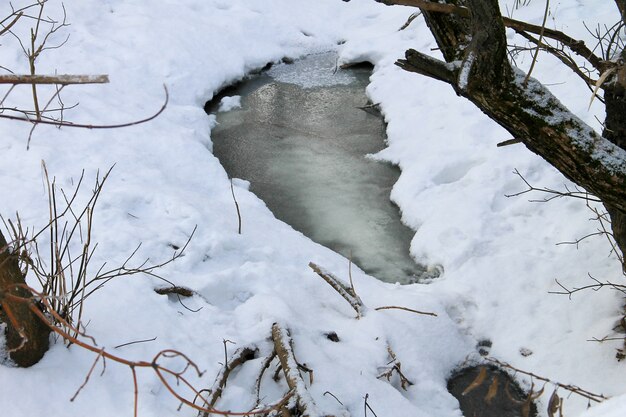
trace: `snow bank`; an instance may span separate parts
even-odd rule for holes
[[[142,242],[137,259],[165,260],[198,228],[185,256],[159,273],[169,280],[199,293],[184,305],[152,292],[161,280],[139,275],[112,281],[88,300],[84,314],[88,333],[114,352],[134,359],[149,359],[162,348],[177,348],[192,357],[206,373],[193,383],[209,388],[223,361],[223,339],[235,342],[228,350],[254,342],[266,350],[272,323],[279,322],[290,328],[297,358],[316,372],[311,394],[322,412],[341,414],[344,408],[323,392],[331,391],[352,415],[361,415],[364,395],[378,415],[459,417],[458,403],[446,391],[445,378],[468,357],[474,357],[476,341],[487,338],[493,341],[492,354],[519,367],[609,395],[620,394],[623,367],[613,357],[619,342],[591,343],[585,340],[610,334],[621,313],[619,295],[609,292],[575,294],[572,300],[547,293],[558,289],[555,278],[568,287],[589,284],[588,273],[599,279],[620,280],[619,268],[602,239],[587,239],[578,246],[555,246],[595,231],[584,203],[568,200],[532,205],[526,197],[505,198],[525,186],[512,172],[515,168],[536,185],[557,188],[566,182],[556,171],[519,145],[496,150],[495,144],[509,136],[445,85],[397,69],[392,63],[409,47],[427,51],[434,45],[423,22],[416,20],[404,31],[397,30],[414,10],[406,7],[386,7],[372,1],[304,0],[191,0],[147,2],[138,0],[85,0],[66,4],[71,38],[61,49],[44,52],[37,65],[40,73],[108,73],[110,85],[67,88],[64,101],[81,105],[65,115],[74,122],[117,123],[139,119],[159,108],[163,100],[162,83],[167,85],[171,99],[165,114],[150,123],[119,130],[103,131],[38,127],[26,152],[29,125],[0,122],[0,213],[9,218],[18,210],[24,224],[37,228],[46,224],[48,206],[42,179],[41,160],[60,186],[70,190],[84,168],[87,180],[116,164],[96,210],[93,239],[100,244],[91,264],[119,264]],[[237,234],[237,219],[227,176],[210,151],[210,121],[201,108],[219,88],[270,62],[338,47],[344,62],[368,60],[376,65],[367,94],[382,107],[388,126],[389,147],[377,156],[401,165],[403,172],[391,196],[401,207],[404,220],[418,231],[411,245],[414,256],[443,264],[446,274],[433,285],[400,287],[381,283],[357,270],[353,271],[356,290],[367,306],[398,305],[438,313],[437,319],[399,311],[370,311],[362,320],[355,320],[349,305],[306,266],[312,260],[346,279],[348,261],[304,237],[276,219],[241,181],[234,184],[243,219],[243,234]],[[74,402],[69,402],[95,358],[86,351],[56,343],[40,363],[29,369],[0,367],[0,402],[4,415],[97,416],[130,415],[134,398],[130,370],[110,363],[102,377],[95,376]],[[568,72],[545,57],[534,74],[554,87],[555,94],[589,124],[601,110],[596,100],[593,112],[586,113],[587,96]],[[139,416],[173,415],[179,405],[150,372],[140,373]],[[558,6],[555,18],[567,24],[574,36],[588,37],[580,21],[611,23],[614,13],[608,2],[594,1],[592,5]],[[230,384],[218,407],[242,411],[252,407],[254,379],[262,358],[251,362]],[[406,393],[376,376],[388,360],[388,342],[415,383]],[[14,38],[4,36],[0,50],[0,63],[16,72],[27,72],[27,64]],[[542,5],[533,3],[517,12],[521,18],[541,19]],[[269,380],[263,385],[267,403],[280,397],[282,391]],[[15,104],[29,104],[29,88],[19,88],[10,96]],[[579,415],[587,405],[574,399],[567,401],[568,414]],[[50,0],[46,9],[51,16],[60,16],[60,1]],[[121,343],[154,337],[155,341],[117,348]],[[322,335],[334,330],[341,340],[335,344]],[[196,415],[191,409],[182,408],[180,415]],[[79,198],[86,199],[90,191],[85,187]]]

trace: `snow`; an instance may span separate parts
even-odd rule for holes
[[[475,56],[473,51],[470,51],[468,55],[464,60],[461,65],[459,74],[458,85],[461,90],[465,90],[467,87],[469,82],[469,78],[472,67],[475,60]]]
[[[569,298],[548,293],[560,289],[555,280],[570,288],[591,284],[588,274],[602,281],[623,279],[618,262],[603,237],[585,239],[578,246],[557,244],[593,233],[597,228],[584,202],[563,199],[540,205],[527,200],[543,195],[504,197],[526,188],[512,170],[516,169],[537,187],[562,188],[568,180],[521,145],[495,148],[508,134],[444,84],[393,66],[409,47],[428,52],[435,44],[421,18],[404,30],[397,31],[415,9],[384,6],[371,0],[229,0],[160,0],[87,0],[65,3],[70,26],[51,37],[51,46],[71,37],[62,48],[44,51],[37,62],[38,73],[109,74],[109,85],[71,86],[63,91],[66,104],[81,103],[64,117],[78,123],[114,124],[140,119],[158,110],[164,100],[162,85],[167,85],[171,100],[165,112],[152,122],[119,130],[87,130],[38,126],[26,151],[30,125],[0,121],[0,214],[37,230],[48,222],[47,194],[42,178],[42,160],[58,185],[70,192],[84,169],[86,182],[77,199],[82,205],[96,176],[115,164],[95,210],[92,240],[99,243],[91,266],[121,264],[141,242],[134,264],[167,260],[198,227],[184,256],[157,273],[174,283],[193,289],[197,295],[183,302],[153,293],[164,282],[148,275],[113,279],[86,301],[83,317],[88,333],[110,352],[135,360],[149,360],[162,349],[177,349],[191,357],[205,373],[191,381],[199,388],[210,387],[224,360],[223,339],[229,351],[253,343],[266,353],[273,322],[290,328],[296,357],[315,371],[315,382],[307,388],[321,413],[362,415],[364,396],[378,415],[459,417],[458,402],[446,391],[446,379],[457,366],[477,359],[476,342],[491,339],[491,355],[516,367],[615,398],[587,411],[587,401],[566,396],[565,411],[568,416],[622,416],[624,407],[623,366],[614,356],[622,341],[588,342],[591,338],[618,337],[612,330],[622,316],[623,298],[615,291],[582,291]],[[348,261],[276,220],[243,180],[233,182],[243,221],[241,236],[228,177],[211,151],[210,128],[215,122],[201,108],[219,89],[266,63],[337,49],[342,63],[369,60],[376,66],[367,92],[373,103],[379,103],[388,124],[388,147],[376,156],[398,164],[403,172],[392,193],[406,223],[417,231],[410,249],[416,258],[443,265],[444,275],[430,285],[401,286],[383,283],[353,267],[354,286],[369,311],[358,321],[349,305],[307,266],[312,261],[346,281]],[[98,368],[75,401],[70,402],[96,357],[92,353],[56,342],[40,363],[29,369],[0,366],[0,406],[5,416],[89,416],[133,415],[133,385],[130,369],[109,361],[102,377]],[[561,102],[597,130],[604,111],[597,99],[587,112],[589,96],[574,75],[553,60],[542,55],[532,75],[548,85]],[[613,2],[557,2],[552,7],[553,24],[593,44],[582,23],[611,25],[616,15]],[[180,406],[151,371],[139,371],[139,417],[173,415]],[[249,362],[233,377],[217,407],[244,412],[254,406],[254,382],[263,358]],[[377,377],[379,368],[388,364],[388,342],[414,384],[406,392]],[[0,48],[0,63],[17,73],[28,73],[28,64],[14,37],[4,36]],[[543,3],[533,2],[513,12],[515,18],[541,23]],[[265,376],[262,392],[267,403],[282,397],[287,389]],[[16,88],[3,105],[30,105],[28,85]],[[398,310],[374,311],[389,304],[438,313],[436,319]],[[61,1],[49,0],[45,15],[61,18]],[[19,36],[29,36],[28,20],[15,28]],[[154,341],[114,348],[123,343],[155,337]],[[323,335],[334,330],[341,340],[335,344]],[[184,406],[177,415],[193,416],[196,412]],[[502,2],[502,9],[512,11],[514,0]],[[9,4],[0,4],[0,15],[6,16]],[[41,87],[40,94],[48,97],[54,90]],[[47,247],[44,233],[39,247]],[[324,392],[330,391],[342,405]]]
[[[218,111],[223,112],[224,112],[239,108],[241,107],[241,96],[228,96],[221,99]]]

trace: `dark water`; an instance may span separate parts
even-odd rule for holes
[[[251,182],[251,190],[261,198],[276,216],[315,241],[344,255],[368,273],[384,281],[407,283],[436,275],[414,261],[409,254],[409,245],[414,232],[401,223],[398,209],[389,199],[391,188],[399,176],[399,170],[388,164],[372,160],[366,156],[384,148],[385,128],[382,118],[374,109],[358,109],[367,104],[365,91],[371,71],[362,68],[334,72],[335,58],[332,54],[314,55],[290,65],[282,64],[228,91],[229,95],[241,95],[241,108],[217,113],[218,124],[211,132],[215,153],[231,177],[247,179]]]

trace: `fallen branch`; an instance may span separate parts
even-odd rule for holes
[[[233,355],[232,359],[220,370],[210,391],[210,397],[205,401],[206,409],[213,409],[218,400],[221,396],[227,383],[228,377],[234,369],[248,361],[255,358],[258,353],[258,348],[253,345],[237,349]],[[205,411],[202,417],[207,417],[211,414],[209,411]]]
[[[329,272],[312,262],[310,262],[308,266],[322,278],[350,304],[357,314],[357,318],[362,317],[365,309],[365,307],[362,301],[351,288],[346,285],[338,278]]]
[[[321,415],[318,411],[313,399],[307,389],[304,381],[298,370],[298,364],[292,346],[293,342],[288,329],[284,328],[275,322],[272,326],[272,337],[277,355],[280,361],[281,365],[288,387],[293,391],[296,398],[297,407],[302,417],[316,417]]]
[[[524,142],[520,139],[515,139],[516,138],[512,139],[506,140],[505,141],[497,143],[496,147],[502,147],[509,146],[515,144],[522,143]]]
[[[399,29],[399,31],[405,30],[413,21],[414,20],[421,15],[421,11],[416,13],[411,14],[407,20]]]
[[[522,370],[509,364],[490,357],[486,357],[485,360],[494,364],[502,368],[505,368],[510,370],[550,384],[564,389],[587,399],[599,403],[609,398],[601,394],[595,394],[591,392],[574,385],[566,384],[551,380],[545,377],[540,376],[533,373]]]
[[[395,309],[411,312],[422,315],[426,315],[435,317],[439,316],[436,313],[428,312],[421,311],[408,308],[399,306],[381,306],[383,307],[378,307],[374,309],[378,311],[382,310]]]
[[[0,75],[0,84],[9,84],[16,85],[20,84],[55,85],[89,84],[102,84],[109,83],[109,78],[107,74],[95,75],[71,75],[67,74],[61,75],[31,75],[9,74]]]
[[[406,391],[408,386],[414,385],[403,373],[401,369],[401,363],[398,359],[396,355],[389,344],[387,346],[387,350],[391,360],[387,365],[387,369],[378,375],[377,379],[386,378],[390,382],[393,375],[394,371],[398,374],[400,380],[401,388]]]
[[[262,379],[265,372],[270,366],[272,361],[276,358],[276,351],[272,349],[272,353],[266,357],[262,365],[255,383],[256,400],[255,407],[258,407],[261,401],[260,394]]]

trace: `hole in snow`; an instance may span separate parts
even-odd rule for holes
[[[493,366],[474,366],[459,370],[452,375],[447,384],[448,391],[459,401],[460,409],[465,417],[537,417],[537,407],[532,401],[526,405],[529,409],[529,414],[524,413],[527,395],[517,382],[507,373]],[[480,371],[484,372],[484,378],[479,378]]]

